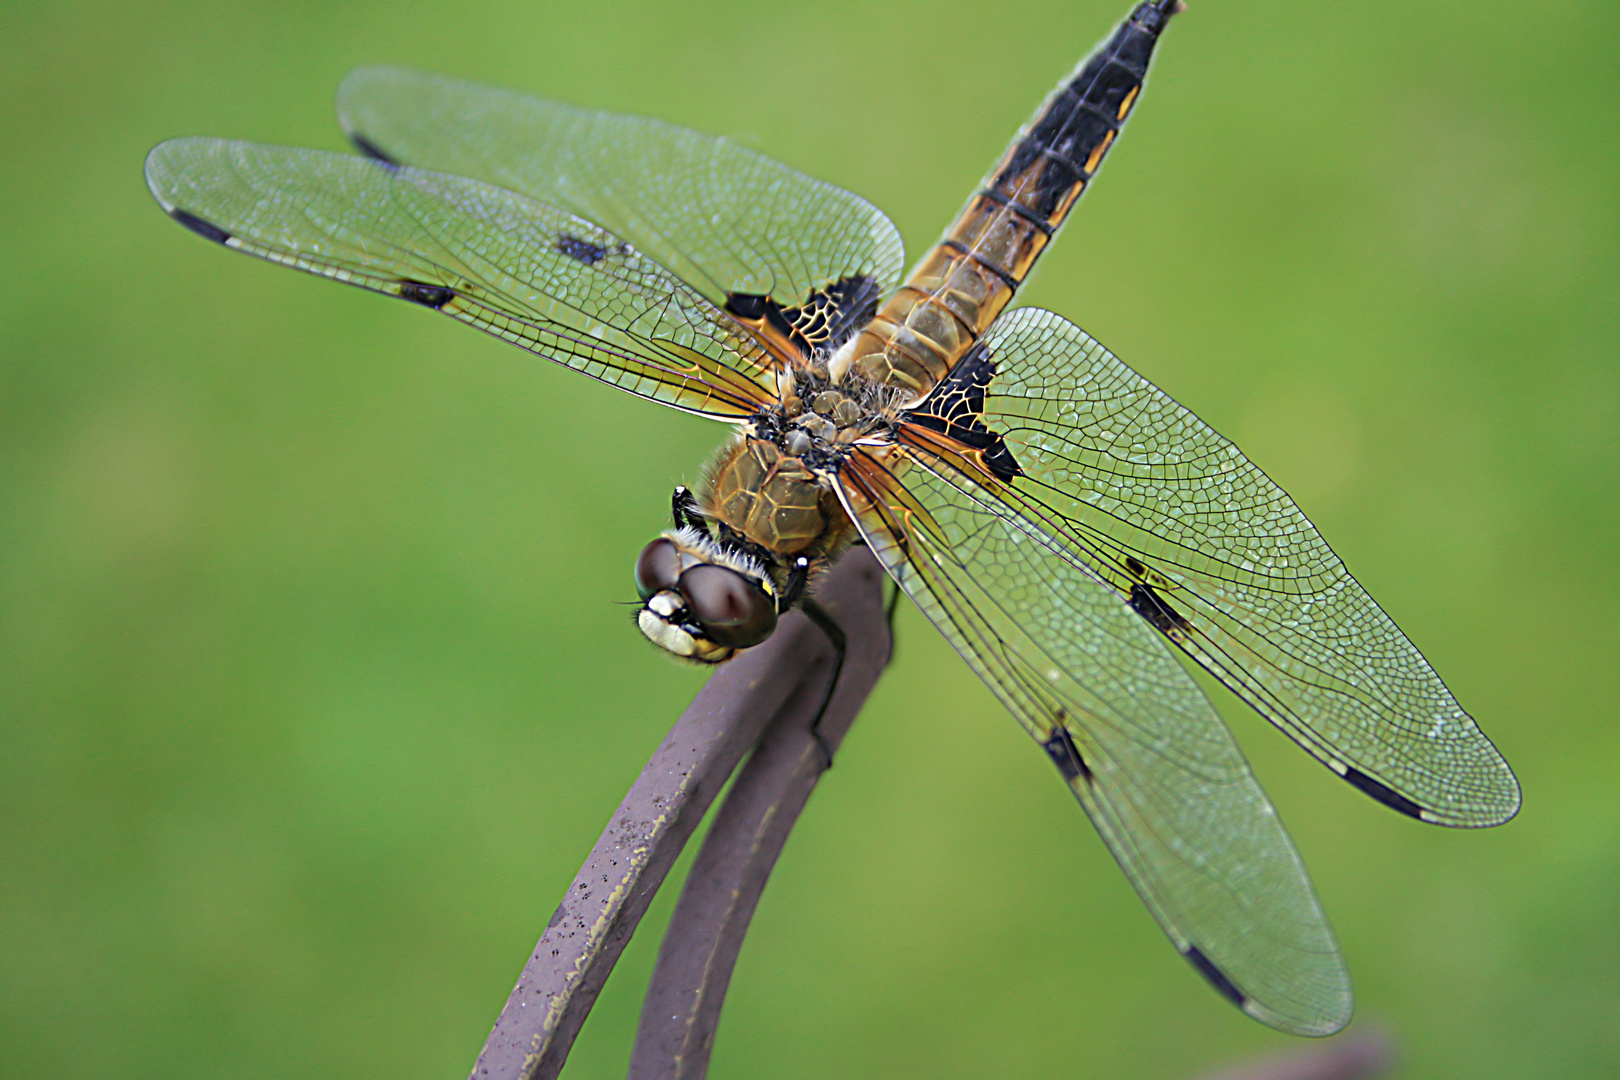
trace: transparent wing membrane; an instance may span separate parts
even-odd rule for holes
[[[719,305],[730,292],[773,296],[786,307],[802,303],[815,291],[852,276],[871,276],[884,294],[898,285],[905,258],[899,234],[886,216],[860,197],[798,172],[739,144],[648,118],[579,109],[518,93],[400,69],[378,67],[357,70],[346,78],[338,93],[339,122],[363,145],[405,164],[475,177],[572,211],[624,238]]]
[[[1305,871],[1278,818],[1211,704],[1159,635],[1073,552],[1010,508],[997,484],[938,442],[939,454],[920,449],[871,458],[858,453],[842,472],[843,495],[866,540],[899,584],[1052,758],[1136,889],[1179,951],[1226,996],[1259,1020],[1286,1031],[1319,1036],[1342,1028],[1352,1011],[1348,976]]]
[[[1020,309],[998,320],[985,339],[996,374],[984,399],[983,423],[1001,435],[1022,472],[1008,498],[1048,536],[1073,552],[1198,663],[1356,787],[1402,812],[1447,826],[1487,826],[1514,816],[1520,792],[1510,768],[1414,646],[1352,576],[1292,500],[1234,446],[1062,317],[1036,309]]]
[[[190,137],[160,144],[147,158],[146,173],[152,192],[173,217],[205,237],[271,261],[422,304],[631,393],[694,413],[725,419],[747,416],[775,398],[775,362],[736,322],[621,237],[571,213],[480,181],[401,167],[355,156]]]

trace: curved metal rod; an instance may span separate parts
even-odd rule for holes
[[[817,723],[823,695],[809,689],[773,720],[721,806],[689,873],[664,938],[642,1011],[628,1074],[630,1080],[698,1080],[705,1075],[724,998],[747,928],[767,879],[813,789],[891,657],[892,640],[882,598],[883,570],[865,548],[848,553],[838,565],[841,581],[828,578],[816,592],[816,601],[844,633],[846,649],[837,685]],[[833,653],[828,638],[816,661],[821,679],[829,677]]]
[[[1232,1068],[1204,1076],[1200,1080],[1370,1080],[1387,1074],[1395,1063],[1396,1055],[1390,1037],[1376,1026],[1327,1038],[1310,1046],[1266,1056]]]
[[[472,1070],[473,1080],[550,1080],[558,1074],[580,1028],[619,956],[685,843],[739,761],[767,728],[819,706],[834,654],[826,634],[798,612],[786,616],[771,639],[719,667],[661,743],[621,803],[551,919],[524,968]],[[849,552],[824,578],[817,595],[824,605],[839,613],[851,652],[823,724],[825,733],[837,710],[849,710],[842,735],[876,680],[876,672],[857,690],[854,675],[867,667],[855,657],[887,653],[888,630],[879,599],[883,574],[865,548]],[[869,593],[872,603],[856,602]]]

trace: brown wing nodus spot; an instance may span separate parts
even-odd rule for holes
[[[1051,737],[1042,745],[1068,782],[1082,777],[1089,785],[1094,777],[1064,723],[1066,716],[1065,711],[1060,709],[1057,716],[1058,723]]]
[[[1130,606],[1157,630],[1173,638],[1191,629],[1191,624],[1162,597],[1151,584],[1133,583],[1130,594]]]
[[[450,288],[407,279],[400,283],[399,295],[402,299],[434,309],[441,309],[455,297],[455,292]]]

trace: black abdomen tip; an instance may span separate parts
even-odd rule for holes
[[[1186,10],[1186,4],[1181,0],[1151,0],[1139,9],[1135,18],[1136,22],[1146,21],[1145,17],[1150,17],[1158,23],[1158,27],[1162,28],[1163,22],[1173,16]]]
[[[183,209],[175,208],[168,211],[169,215],[178,223],[206,239],[222,244],[231,239],[231,234],[217,226]]]

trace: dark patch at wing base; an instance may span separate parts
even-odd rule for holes
[[[981,342],[973,347],[917,408],[901,415],[903,420],[945,435],[981,453],[985,466],[999,479],[1008,481],[1024,473],[1001,435],[990,430],[982,421],[986,393],[998,369],[986,346]]]
[[[361,133],[351,133],[350,140],[354,146],[365,156],[393,169],[399,168],[403,163],[387,153]]]
[[[727,293],[724,310],[741,319],[749,321],[769,320],[772,311],[780,313],[781,307],[764,294],[734,293]],[[781,327],[786,333],[786,327]]]
[[[868,274],[844,277],[827,287],[813,291],[800,306],[785,307],[767,294],[727,293],[724,310],[745,322],[767,327],[787,340],[807,359],[835,351],[874,317],[881,293],[878,281]]]
[[[575,236],[564,234],[558,237],[555,247],[558,252],[587,266],[593,266],[606,256],[608,249]]]
[[[1070,734],[1060,721],[1052,736],[1043,743],[1043,747],[1059,769],[1067,782],[1083,777],[1088,784],[1093,780],[1093,774],[1081,755]]]
[[[214,242],[224,244],[231,238],[231,234],[206,220],[179,208],[169,209],[169,215],[179,224],[199,235]]]
[[[1423,810],[1421,806],[1364,773],[1354,768],[1347,768],[1343,774],[1346,781],[1375,800],[1399,812],[1418,819],[1423,819]]]
[[[1197,946],[1190,945],[1181,953],[1209,983],[1224,997],[1240,1008],[1246,1005],[1248,998]]]
[[[399,295],[402,299],[434,309],[442,309],[455,295],[454,291],[446,287],[408,280],[401,283]]]

